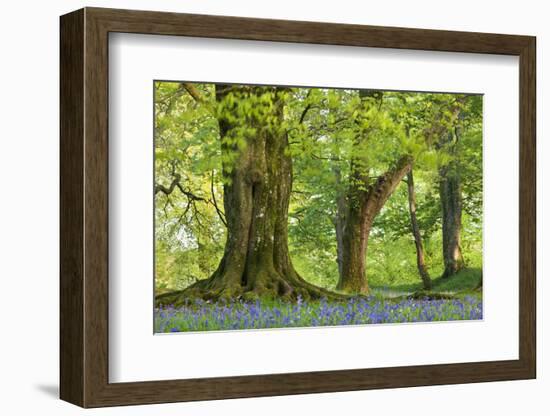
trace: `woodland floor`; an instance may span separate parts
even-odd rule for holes
[[[262,299],[255,302],[232,301],[228,302],[209,302],[195,300],[180,308],[166,307],[155,309],[155,332],[158,333],[277,328],[378,324],[417,322],[468,320],[482,320],[482,293],[479,287],[481,272],[476,269],[467,269],[450,278],[433,280],[433,289],[429,292],[421,290],[421,285],[417,283],[403,284],[387,286],[371,286],[371,293],[368,297],[354,298],[344,301],[328,301],[324,299],[306,302],[301,299],[293,303],[270,299]]]

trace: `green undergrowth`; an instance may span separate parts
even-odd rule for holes
[[[438,277],[432,279],[432,289],[429,291],[424,291],[419,278],[416,282],[401,283],[392,285],[384,284],[384,282],[378,282],[373,278],[370,283],[371,295],[382,298],[388,298],[410,296],[414,294],[425,293],[426,295],[433,294],[440,294],[449,295],[453,297],[462,297],[466,295],[481,296],[481,290],[479,290],[482,274],[481,269],[473,268],[467,268],[450,277],[444,278]]]

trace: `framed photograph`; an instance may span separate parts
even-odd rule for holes
[[[535,173],[535,37],[93,8],[86,8],[61,16],[61,194],[60,343],[61,399],[85,407],[93,407],[526,379],[536,378]]]

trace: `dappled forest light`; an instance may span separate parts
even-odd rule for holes
[[[162,332],[445,320],[481,319],[482,252],[482,99],[480,95],[170,82],[155,82],[155,250],[156,332]]]

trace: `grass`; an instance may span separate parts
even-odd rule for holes
[[[440,293],[449,294],[458,297],[466,295],[474,295],[479,294],[478,288],[481,278],[481,270],[476,268],[469,268],[461,271],[450,278],[444,278],[438,277],[432,279],[432,293]],[[389,285],[375,281],[371,283],[370,287],[373,294],[380,295],[383,297],[389,297],[406,296],[422,290],[422,284],[417,277],[416,281],[400,283],[393,285]]]
[[[412,294],[418,294],[422,287],[419,283],[403,284],[395,286],[372,287],[372,294],[366,298],[351,298],[347,301],[331,302],[325,300],[306,302],[300,299],[297,303],[284,302],[280,300],[264,299],[254,302],[239,301],[211,303],[198,300],[180,308],[166,307],[155,310],[155,333],[253,329],[272,328],[329,326],[438,321],[473,320],[482,319],[482,303],[481,292],[476,289],[480,281],[481,274],[479,269],[467,269],[449,279],[433,279],[433,291],[423,292],[419,299],[412,298]],[[449,298],[437,299],[437,295],[445,294]]]

